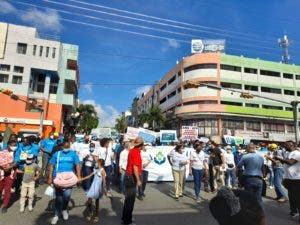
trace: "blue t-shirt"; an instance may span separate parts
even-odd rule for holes
[[[44,139],[41,144],[41,148],[42,147],[48,152],[44,152],[43,156],[44,155],[50,157],[51,155],[51,151],[52,153],[53,148],[56,144],[56,140],[47,138],[48,139]]]
[[[263,176],[262,172],[262,168],[264,163],[264,158],[260,155],[256,153],[248,153],[247,155],[243,155],[238,165],[238,167],[240,167],[244,166],[244,175],[254,176],[258,176],[262,177]]]
[[[49,163],[53,165],[54,167],[53,173],[53,177],[56,177],[56,173],[59,172],[73,172],[75,167],[75,165],[80,163],[79,158],[75,151],[71,151],[71,150],[67,152],[61,151],[56,152],[51,158]]]

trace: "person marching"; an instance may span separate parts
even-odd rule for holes
[[[196,144],[195,143],[194,148],[196,150],[191,153],[190,162],[190,175],[193,175],[194,181],[195,198],[197,203],[200,203],[200,197],[201,183],[204,173],[204,171],[207,171],[208,167],[207,161],[206,161],[204,152],[202,151],[203,147],[203,143],[201,142],[200,142]]]
[[[104,168],[104,163],[105,163],[103,159],[98,159],[97,163],[98,167],[97,169],[94,169],[94,172],[85,177],[82,178],[81,181],[89,180],[89,179],[93,178],[93,183],[92,183],[87,191],[87,195],[88,199],[87,202],[87,206],[89,211],[89,215],[87,216],[87,220],[96,223],[99,221],[99,214],[98,216],[99,210],[99,201],[102,196],[107,193],[106,188],[106,174]],[[95,200],[95,209],[93,209],[93,200]]]
[[[56,152],[50,160],[49,165],[50,163],[49,171],[48,184],[50,185],[54,184],[55,188],[55,203],[54,216],[51,221],[53,225],[57,223],[61,214],[62,214],[64,220],[68,220],[69,216],[68,211],[68,203],[71,197],[72,189],[77,183],[81,178],[81,173],[79,157],[77,155],[75,151],[71,151],[69,142],[63,142],[63,150]],[[77,172],[75,176],[74,170]]]
[[[17,173],[19,173],[23,174],[23,179],[21,187],[20,209],[21,214],[25,211],[25,205],[26,197],[28,197],[28,209],[31,213],[33,210],[33,203],[35,191],[35,183],[39,177],[41,168],[34,162],[34,155],[27,155],[26,163],[24,166],[23,170],[17,170]]]
[[[133,144],[134,148],[129,151],[128,157],[128,161],[126,169],[126,173],[124,178],[125,190],[125,199],[123,208],[122,219],[124,225],[127,225],[132,224],[132,212],[133,212],[136,195],[136,191],[137,187],[141,187],[142,186],[142,182],[141,181],[140,176],[142,172],[142,161],[140,152],[144,145],[144,142],[142,138],[138,137],[134,140]]]

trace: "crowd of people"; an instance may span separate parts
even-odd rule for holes
[[[112,197],[112,185],[115,184],[120,193],[124,193],[125,198],[121,221],[125,224],[133,224],[132,214],[136,198],[142,201],[145,197],[145,191],[149,173],[148,168],[152,159],[142,138],[127,140],[121,139],[117,142],[109,138],[98,139],[85,135],[82,142],[77,142],[75,136],[65,137],[56,133],[50,133],[48,137],[42,140],[35,136],[24,137],[20,138],[13,133],[7,142],[0,145],[0,195],[2,199],[1,211],[6,214],[13,194],[20,197],[20,212],[23,213],[27,209],[32,212],[36,185],[47,183],[55,194],[54,215],[50,224],[56,224],[61,217],[68,221],[68,206],[74,186],[81,186],[87,197],[86,205],[89,212],[85,219],[96,224],[99,220],[99,201],[103,196]],[[262,143],[255,144],[251,143],[246,146],[222,145],[210,141],[205,143],[198,140],[188,143],[184,142],[176,144],[173,149],[168,155],[168,160],[171,166],[174,180],[174,198],[177,202],[184,195],[187,170],[193,178],[194,186],[194,195],[196,203],[201,203],[201,190],[216,194],[210,203],[210,210],[215,219],[221,224],[266,224],[262,196],[266,196],[266,189],[274,189],[276,196],[275,201],[282,203],[289,201],[290,207],[290,216],[295,217],[299,216],[300,210],[300,152],[295,143],[291,141],[281,144],[271,144],[267,145]],[[188,157],[184,152],[187,147],[194,149]]]

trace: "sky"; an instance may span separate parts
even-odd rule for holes
[[[226,0],[106,0],[0,0],[0,21],[22,25],[37,27],[39,33],[59,37],[61,42],[79,45],[80,86],[79,93],[80,102],[94,105],[100,119],[100,126],[113,126],[116,118],[130,107],[134,97],[139,96],[159,80],[184,57],[190,55],[191,50],[190,43],[192,39],[226,39],[226,54],[241,55],[246,57],[257,58],[279,62],[283,51],[278,46],[278,38],[286,34],[292,43],[289,49],[292,63],[300,65],[300,12],[300,0]]]

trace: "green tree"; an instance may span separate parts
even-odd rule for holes
[[[125,133],[125,132],[127,128],[127,123],[125,115],[122,115],[122,116],[116,119],[115,129],[120,133]]]
[[[160,107],[156,105],[152,107],[151,107],[148,112],[148,122],[151,127],[152,125],[153,130],[157,129],[155,128],[160,128],[164,125],[165,119],[165,117]]]
[[[142,112],[142,113],[138,115],[138,122],[137,124],[142,127],[144,123],[148,123],[149,119],[149,114],[146,112]]]
[[[80,114],[81,115],[79,124],[80,126],[80,130],[84,132],[85,133],[90,134],[91,130],[94,128],[98,127],[99,120],[98,117],[97,113],[93,105],[89,104],[81,104],[78,108],[77,110]]]

